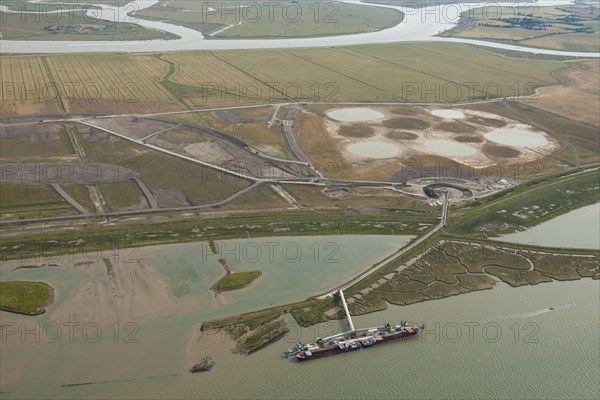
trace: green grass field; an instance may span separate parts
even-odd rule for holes
[[[284,320],[279,320],[275,321],[272,321],[260,326],[254,331],[250,333],[245,337],[236,343],[234,351],[235,353],[249,354],[253,353],[272,341],[276,340],[287,332],[287,327]]]
[[[494,236],[501,233],[506,233],[536,225],[574,209],[600,201],[600,191],[598,185],[600,173],[597,169],[588,172],[577,174],[571,174],[561,178],[554,177],[538,179],[480,200],[473,201],[451,212],[449,219],[448,227],[451,234],[473,237],[479,237]]]
[[[286,159],[290,158],[290,152],[284,140],[283,131],[281,126],[274,126],[270,129],[266,128],[264,123],[259,122],[255,123],[250,123],[242,124],[227,131],[227,133],[240,139],[260,151],[271,156]]]
[[[116,182],[108,184],[101,184],[100,188],[105,199],[106,200],[111,211],[118,211],[131,206],[137,202],[139,196],[143,196],[143,194],[136,183],[130,181],[128,182]]]
[[[600,9],[595,5],[586,6],[578,5],[565,5],[549,7],[535,7],[525,5],[520,7],[495,7],[489,6],[478,8],[463,13],[459,23],[456,27],[440,35],[445,36],[498,41],[527,46],[569,51],[581,51],[598,52],[600,48],[600,39],[598,35],[598,17]]]
[[[527,87],[552,85],[560,83],[553,73],[566,65],[555,62],[511,59],[463,45],[428,43],[424,44],[387,44],[328,49],[235,51],[171,53],[161,58],[173,64],[173,74],[168,78],[169,88],[175,96],[191,107],[234,104],[286,101],[329,102],[347,101],[384,102],[449,102],[475,100],[487,97],[502,97],[529,94]],[[440,58],[447,61],[440,64]]]
[[[0,183],[0,218],[5,219],[22,219],[50,217],[64,214],[72,211],[72,207],[49,186],[12,184]]]
[[[54,124],[39,124],[41,125],[24,127],[20,126],[3,128],[3,132],[6,136],[0,138],[0,156],[4,159],[13,157],[20,158],[26,157],[31,159],[42,160],[56,160],[62,157],[75,155],[71,144],[67,134],[65,128]]]
[[[127,23],[114,23],[89,17],[82,11],[76,11],[69,8],[63,12],[56,14],[48,14],[41,17],[34,14],[22,14],[0,13],[2,20],[2,33],[3,39],[18,40],[141,40],[164,39],[175,39],[175,35],[152,29],[147,29],[135,24]],[[71,29],[50,30],[57,25],[62,25],[72,27]],[[89,27],[108,26],[107,28],[100,30]]]
[[[117,224],[91,223],[80,229],[66,230],[61,227],[41,232],[32,232],[13,238],[2,238],[3,251],[0,255],[4,260],[34,257],[39,251],[41,245],[50,245],[55,254],[63,254],[74,250],[73,243],[76,241],[75,250],[82,253],[117,247],[124,249],[141,246],[149,246],[158,244],[194,242],[200,240],[220,240],[236,238],[259,237],[352,234],[369,234],[384,235],[393,234],[411,235],[418,234],[422,223],[435,224],[437,217],[407,212],[360,213],[334,212],[313,212],[300,210],[268,213],[230,213],[227,217],[206,215],[202,217],[201,222],[196,218],[189,221],[162,219],[156,222],[139,220],[127,221]]]
[[[600,41],[597,31],[592,33],[570,33],[558,35],[547,36],[521,41],[520,44],[528,46],[561,50],[587,52],[598,52],[600,49]]]
[[[561,83],[555,71],[569,67],[562,62],[511,58],[465,45],[442,43],[384,44],[321,49],[183,52],[162,54],[79,54],[40,56],[4,56],[0,61],[0,68],[9,72],[1,76],[2,115],[48,113],[55,104],[9,92],[8,84],[29,88],[38,83],[43,87],[54,81],[61,91],[61,102],[68,112],[140,113],[220,106],[296,101],[319,102],[357,101],[374,102],[454,102],[529,94],[532,86],[542,87]],[[92,83],[100,98],[96,101],[89,101],[89,94],[81,88]],[[69,91],[69,82],[76,84],[78,89]]]
[[[87,154],[92,161],[112,163],[130,167],[141,174],[141,178],[150,190],[183,190],[186,198],[192,205],[208,204],[225,198],[249,185],[247,181],[223,174],[211,169],[172,157],[117,138],[112,138],[85,144]],[[114,207],[124,207],[126,203],[136,199],[135,190],[127,184],[121,184],[114,187],[115,183],[110,183],[108,190],[108,195]],[[107,190],[107,186],[103,186],[103,190]]]
[[[4,281],[0,283],[0,310],[34,315],[44,312],[44,307],[52,301],[54,296],[54,289],[49,285],[43,282],[17,281]]]
[[[95,212],[96,209],[91,199],[89,190],[86,185],[66,185],[62,188],[70,195],[80,204],[92,212]]]
[[[250,210],[273,209],[283,209],[291,207],[290,204],[276,193],[273,188],[267,185],[262,185],[241,197],[236,199],[222,208],[225,210]]]
[[[309,2],[273,3],[270,10],[268,3],[255,2],[246,0],[217,2],[205,1],[175,0],[165,4],[162,2],[135,14],[141,17],[164,21],[202,31],[207,38],[214,37],[218,38],[301,37],[348,34],[381,30],[399,24],[403,17],[402,12],[363,5],[358,5],[320,1]]]
[[[261,276],[262,272],[260,271],[249,271],[245,272],[237,272],[229,273],[224,277],[217,283],[216,287],[219,291],[223,291],[234,290],[242,288],[248,285]]]

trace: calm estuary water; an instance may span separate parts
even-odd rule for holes
[[[522,232],[518,232],[501,236],[499,240],[519,243],[553,247],[585,248],[600,249],[600,204],[596,204],[583,207],[558,217]]]
[[[129,15],[133,11],[139,11],[156,4],[158,0],[134,0],[124,5],[92,4],[103,11],[89,10],[88,16],[114,21],[135,23],[144,27],[172,33],[181,38],[173,40],[118,41],[41,41],[1,40],[1,53],[68,53],[117,51],[122,52],[153,52],[191,50],[217,50],[295,48],[343,46],[362,44],[426,41],[465,43],[489,47],[533,53],[582,57],[599,57],[599,53],[552,50],[532,48],[494,42],[470,39],[438,37],[436,35],[455,26],[461,13],[478,6],[485,6],[486,2],[478,3],[435,4],[424,8],[415,8],[411,2],[403,3],[399,6],[370,4],[374,6],[399,10],[404,13],[404,21],[394,26],[383,30],[349,35],[318,37],[271,39],[237,39],[205,40],[201,33],[192,29],[160,21],[152,21]],[[572,0],[543,0],[535,2],[536,6],[556,6],[570,3]],[[359,0],[343,0],[343,2],[364,4]],[[505,6],[517,6],[517,2],[513,3],[507,2]]]
[[[2,386],[2,398],[84,398],[211,399],[264,398],[281,399],[304,398],[318,399],[381,398],[389,399],[530,398],[598,398],[600,366],[600,282],[589,279],[516,288],[500,283],[492,289],[403,307],[389,306],[387,310],[353,318],[357,328],[407,320],[426,324],[426,330],[417,338],[406,342],[388,344],[343,355],[302,363],[280,357],[281,351],[301,340],[305,343],[347,328],[343,320],[301,329],[287,316],[291,329],[287,337],[257,353],[246,357],[234,355],[216,345],[210,353],[217,364],[208,374],[190,374],[186,370],[199,356],[190,357],[188,351],[198,322],[204,318],[230,314],[285,301],[288,291],[292,300],[325,290],[334,284],[342,273],[355,274],[407,239],[398,237],[351,237],[289,238],[305,250],[316,241],[321,249],[334,238],[339,242],[340,262],[329,268],[317,267],[306,274],[299,272],[314,263],[314,254],[307,250],[297,263],[285,263],[284,253],[275,251],[273,264],[264,258],[253,266],[249,265],[251,239],[231,242],[248,249],[245,257],[236,262],[234,254],[228,258],[235,269],[261,269],[267,273],[253,286],[219,306],[211,295],[205,296],[206,287],[221,275],[215,255],[204,255],[198,245],[188,244],[144,249],[140,255],[166,279],[175,297],[184,303],[195,301],[195,312],[177,312],[170,316],[141,322],[132,342],[125,340],[130,331],[121,326],[119,333],[104,329],[104,334],[95,344],[76,335],[73,341],[2,348],[2,380],[19,373],[20,377]],[[3,264],[2,280],[29,274],[34,278],[60,282],[58,306],[86,277],[64,268],[10,271],[11,265]],[[20,321],[24,318],[0,312],[2,323]],[[207,265],[204,272],[198,274],[198,265]],[[298,278],[312,275],[314,279],[308,282]],[[37,320],[44,323],[46,317],[41,315]]]
[[[499,398],[597,398],[600,390],[598,382],[600,350],[598,344],[600,325],[599,282],[587,279],[574,282],[557,282],[515,289],[501,284],[490,290],[403,307],[390,306],[386,311],[354,318],[355,326],[367,326],[406,319],[427,323],[424,334],[410,341],[384,345],[343,355],[301,363],[279,357],[281,351],[297,340],[309,341],[340,328],[337,322],[299,330],[293,326],[288,337],[251,356],[237,356],[226,352],[212,353],[216,364],[211,373],[191,375],[184,370],[181,330],[189,326],[179,318],[141,325],[139,338],[152,349],[141,355],[134,347],[142,344],[115,344],[110,342],[98,344],[68,344],[56,349],[40,346],[3,354],[3,358],[21,357],[40,363],[29,367],[39,372],[48,371],[40,381],[25,382],[4,388],[3,398],[123,398],[220,398],[225,399],[248,398],[345,398],[416,398],[420,399]],[[64,382],[107,382],[71,387],[60,387]]]

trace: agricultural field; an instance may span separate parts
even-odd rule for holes
[[[314,2],[302,2],[282,4],[273,3],[272,11],[266,3],[259,3],[245,0],[220,2],[179,0],[164,0],[151,7],[135,14],[146,19],[165,21],[200,31],[208,38],[238,38],[303,37],[348,34],[381,30],[396,25],[402,21],[403,15],[399,11],[367,6],[322,1]]]
[[[394,44],[361,46],[331,49],[249,51],[191,52],[165,55],[161,58],[173,64],[174,73],[170,77],[175,95],[191,107],[204,107],[217,104],[223,105],[256,104],[282,101],[331,102],[354,101],[377,102],[455,102],[530,94],[534,87],[558,84],[554,71],[569,66],[558,62],[520,60],[497,56],[492,53],[460,45],[436,44]],[[437,61],[443,57],[455,66],[449,70]]]
[[[550,7],[533,7],[526,5],[519,7],[505,7],[489,6],[475,9],[463,13],[458,26],[449,31],[444,32],[442,36],[458,37],[498,41],[527,46],[560,50],[598,52],[600,48],[600,39],[598,35],[600,24],[600,8],[596,5],[578,4],[576,5],[565,5]]]
[[[174,111],[189,108],[219,107],[295,101],[318,102],[362,101],[369,102],[456,102],[531,94],[533,88],[560,84],[556,71],[575,65],[571,63],[510,58],[459,44],[387,44],[328,49],[303,49],[292,52],[283,50],[192,52],[169,53],[163,55],[129,54],[79,54],[40,56],[4,56],[0,61],[0,66],[5,73],[1,79],[2,116],[67,113],[145,113]],[[441,57],[454,66],[451,70],[438,62]]]
[[[10,115],[47,114],[57,114],[62,110],[58,94],[54,87],[54,80],[49,74],[44,58],[35,56],[27,57],[19,57],[3,56],[0,60],[0,70],[2,71],[0,91],[0,114],[4,117]]]
[[[600,114],[597,106],[600,101],[600,82],[598,79],[600,72],[600,62],[596,60],[583,63],[580,64],[580,68],[570,70],[565,72],[564,78],[567,83],[565,85],[542,88],[532,104],[538,108],[576,120],[600,126]]]
[[[548,36],[525,40],[521,41],[520,44],[522,45],[540,48],[585,52],[598,52],[600,48],[600,41],[597,31],[586,33],[580,33],[564,34],[557,37],[548,37]]]
[[[109,54],[35,56],[3,56],[0,62],[0,66],[3,72],[1,92],[3,117],[10,115],[73,113],[112,113],[145,112],[177,110],[181,107],[176,100],[160,83],[167,70],[165,63],[148,56],[130,55],[113,53]]]

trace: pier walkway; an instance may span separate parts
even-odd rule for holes
[[[346,314],[351,331],[352,332],[356,331],[355,330],[353,322],[349,311],[348,306],[343,293],[343,289],[342,291],[340,288],[339,293],[343,306],[344,310]]]

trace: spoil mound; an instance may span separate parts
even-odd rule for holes
[[[430,127],[430,125],[427,121],[419,119],[413,118],[392,118],[387,120],[383,121],[383,125],[389,128],[396,129],[426,129]]]

